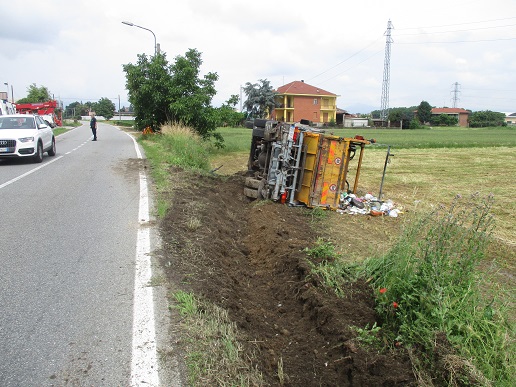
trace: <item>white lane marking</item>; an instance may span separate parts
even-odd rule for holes
[[[139,217],[139,227],[137,235],[134,296],[132,353],[131,376],[131,386],[138,386],[142,385],[156,387],[160,385],[158,372],[157,351],[154,310],[153,289],[149,284],[152,274],[150,255],[150,229],[148,225],[150,219],[149,214],[148,188],[146,175],[141,167],[139,173],[140,186]],[[133,140],[138,159],[142,159],[142,155],[134,137],[126,133]]]
[[[89,140],[83,143],[71,151],[66,152],[65,154],[54,158],[52,160],[45,163],[33,169],[6,182],[2,184],[0,184],[0,189],[4,188],[17,181],[43,168],[55,162],[64,157],[64,155],[68,155],[77,150],[81,147],[85,145]],[[141,157],[141,152],[140,155]]]
[[[41,169],[49,165],[54,162],[58,161],[60,159],[65,156],[59,156],[57,157],[52,159],[52,160],[45,163],[35,168],[4,183],[0,185],[0,189],[4,188],[17,181]]]

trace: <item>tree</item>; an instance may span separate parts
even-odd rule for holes
[[[470,115],[469,120],[470,127],[487,127],[506,126],[505,117],[504,113],[495,112],[487,110],[485,111],[480,111],[474,112]]]
[[[201,54],[196,49],[190,49],[184,57],[178,56],[175,62],[170,68],[172,75],[170,91],[172,100],[169,106],[173,121],[182,123],[192,127],[204,138],[214,136],[217,140],[222,141],[222,137],[214,132],[217,126],[217,112],[215,108],[211,106],[211,102],[216,93],[214,84],[218,79],[218,74],[209,72],[200,79]]]
[[[191,49],[183,56],[177,56],[173,64],[169,65],[165,54],[161,53],[149,58],[144,54],[138,56],[138,64],[128,64],[123,66],[126,76],[126,87],[129,93],[129,101],[134,109],[136,126],[140,131],[149,126],[157,132],[164,123],[180,123],[190,126],[204,138],[213,136],[221,143],[222,137],[214,132],[216,128],[218,115],[217,110],[211,106],[211,101],[216,92],[214,85],[219,75],[210,72],[200,78],[201,55],[197,50]]]
[[[458,124],[458,120],[459,119],[454,116],[442,113],[443,114],[441,114],[437,116],[432,116],[430,122],[432,125],[441,126],[455,126]]]
[[[218,109],[219,117],[217,126],[228,126],[235,127],[241,125],[245,118],[245,114],[237,111],[234,109],[239,101],[238,95],[233,95]]]
[[[416,107],[399,107],[395,108],[391,108],[389,111],[388,120],[392,122],[399,122],[403,124],[403,128],[409,128],[410,123],[414,117],[414,110],[416,110]]]
[[[247,97],[247,99],[243,104],[248,116],[254,118],[266,118],[276,106],[276,93],[273,89],[268,80],[260,78],[259,83],[252,84],[247,82],[243,90]]]
[[[420,122],[423,124],[427,122],[430,122],[432,115],[432,108],[430,104],[426,101],[422,101],[418,107],[417,108],[417,116]]]
[[[35,103],[44,102],[48,101],[52,99],[49,92],[48,88],[44,86],[39,87],[34,83],[27,88],[27,97],[21,99],[16,102],[19,103]]]
[[[94,109],[96,114],[100,116],[103,116],[106,120],[110,120],[114,115],[116,108],[115,104],[108,98],[102,98],[94,105]]]

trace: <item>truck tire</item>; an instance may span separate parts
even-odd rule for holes
[[[255,119],[254,122],[254,126],[257,127],[261,128],[265,128],[267,120],[265,119]]]
[[[249,187],[244,187],[244,195],[249,198],[252,199],[257,199],[259,195],[258,196],[258,191],[257,189],[247,188]]]
[[[258,189],[260,186],[261,180],[250,177],[247,177],[245,180],[245,186],[249,188],[256,189]]]

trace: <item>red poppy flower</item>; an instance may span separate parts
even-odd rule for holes
[[[393,302],[392,304],[394,308],[398,308],[398,303],[397,302]]]
[[[378,291],[382,294],[383,294],[388,290],[386,288],[382,288]]]

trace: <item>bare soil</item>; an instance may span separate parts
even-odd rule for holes
[[[314,223],[309,209],[265,202],[251,202],[243,196],[243,175],[238,174],[228,177],[197,176],[175,169],[172,175],[174,187],[171,200],[171,209],[161,223],[161,231],[163,242],[163,267],[170,283],[175,286],[194,293],[227,310],[231,319],[237,324],[245,354],[263,374],[266,385],[280,385],[277,366],[282,360],[285,386],[416,386],[416,382],[408,355],[403,348],[381,351],[360,344],[352,327],[371,327],[377,320],[372,289],[364,282],[348,282],[343,299],[322,285],[321,279],[310,275],[309,258],[303,249],[312,247],[317,237],[331,238],[350,260],[368,254],[398,231],[401,220],[333,214],[322,223]]]

